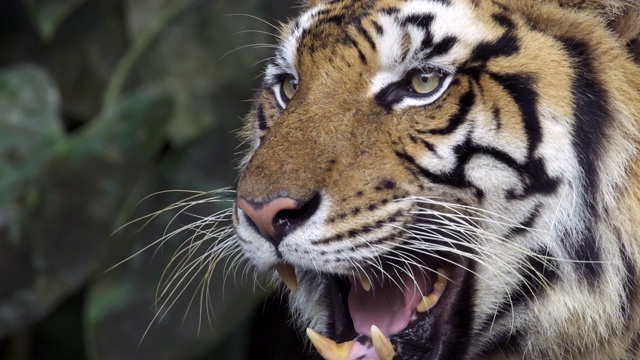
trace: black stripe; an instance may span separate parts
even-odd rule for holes
[[[411,141],[416,144],[420,143],[431,152],[433,153],[437,156],[439,156],[437,153],[434,145],[426,140],[417,138],[415,136],[411,135],[409,135]]]
[[[586,189],[583,190],[590,202],[589,207],[597,202],[599,175],[597,164],[600,160],[603,141],[607,134],[606,128],[610,121],[609,100],[608,93],[602,86],[592,59],[589,46],[584,42],[569,38],[558,38],[572,58],[575,76],[572,86],[572,93],[575,105],[574,116],[576,120],[573,129],[574,136],[573,145],[578,156],[578,160],[586,179]]]
[[[258,126],[259,130],[264,131],[268,129],[266,118],[264,113],[264,109],[262,105],[259,105],[256,114],[258,122]]]
[[[433,35],[429,32],[427,32],[421,42],[420,48],[420,51],[426,52],[432,47],[433,41]],[[406,57],[406,53],[403,57],[402,61],[404,61]],[[410,49],[405,50],[408,52],[409,50]]]
[[[432,49],[429,52],[425,59],[429,59],[443,55],[450,51],[457,42],[457,38],[451,36],[447,36],[437,43],[433,45]]]
[[[534,88],[535,84],[535,79],[531,76],[524,74],[503,74],[489,73],[489,75],[505,89],[513,99],[517,105],[520,111],[528,139],[528,151],[530,160],[542,139],[542,134],[537,112],[538,95]]]
[[[400,230],[393,232],[388,235],[384,237],[368,241],[363,241],[356,245],[350,248],[356,250],[364,249],[371,250],[372,246],[391,243],[395,244],[399,243],[402,236],[406,235],[406,231],[400,229]]]
[[[495,105],[493,105],[492,110],[492,117],[494,121],[496,124],[496,130],[500,130],[502,128],[501,111],[499,107]]]
[[[563,237],[563,242],[566,244],[572,244],[568,251],[572,252],[572,258],[576,260],[575,265],[579,272],[590,284],[594,284],[601,277],[603,272],[601,250],[596,240],[595,231],[595,224],[591,221],[588,222],[585,229],[581,235],[577,244],[573,235],[566,232]]]
[[[358,53],[359,58],[364,65],[368,64],[367,63],[367,60],[365,55],[359,47],[356,47],[356,49]]]
[[[370,46],[373,51],[376,51],[376,45],[372,37],[367,30],[363,26],[359,21],[356,26],[356,29],[359,33],[366,41]]]
[[[494,0],[493,2],[492,0],[492,4],[499,8],[501,11],[506,12],[510,12],[510,9],[505,5],[499,2]]]
[[[362,63],[366,65],[367,64],[367,60],[365,55],[360,48],[358,43],[349,35],[345,33],[345,41],[354,48],[355,48]]]
[[[403,26],[412,25],[417,27],[427,32],[430,32],[430,28],[435,16],[431,14],[426,14],[420,15],[416,14],[414,15],[410,15],[401,20],[401,25]]]
[[[397,211],[384,219],[380,219],[356,229],[352,229],[345,233],[340,233],[333,236],[314,240],[312,242],[313,245],[326,244],[338,241],[341,241],[346,238],[352,238],[364,234],[368,233],[376,229],[380,229],[386,225],[392,223],[397,222],[400,217],[404,215],[402,211]]]
[[[508,32],[495,41],[491,42],[483,42],[477,45],[472,52],[467,63],[480,63],[482,66],[492,59],[499,57],[503,57],[510,56],[517,53],[519,51],[520,47],[517,37],[510,32]]]
[[[640,39],[636,38],[629,40],[626,46],[627,50],[634,60],[635,63],[640,62]]]
[[[425,35],[421,43],[421,50],[426,50],[433,45],[433,35],[431,32],[430,28],[435,16],[431,14],[424,14],[422,15],[410,15],[405,18],[401,21],[402,26],[412,25],[424,31]],[[406,53],[403,57],[406,57]]]
[[[332,9],[327,7],[327,8],[322,9],[316,13],[316,17],[319,18],[330,14],[332,10],[330,10]]]
[[[510,31],[515,30],[516,27],[514,23],[506,14],[507,13],[498,13],[492,15],[493,20],[499,25],[505,29]]]
[[[331,15],[331,16],[320,18],[316,21],[316,25],[318,26],[322,24],[328,24],[332,23],[342,28],[345,21],[345,16],[343,15]]]
[[[524,233],[528,231],[534,226],[535,222],[539,216],[542,205],[541,206],[538,202],[530,212],[526,218],[517,226],[512,227],[508,232],[512,235],[516,235]]]
[[[580,259],[599,261],[601,257],[599,248],[596,242],[595,233],[596,222],[599,217],[597,207],[599,188],[599,173],[597,164],[601,159],[602,145],[607,134],[607,127],[610,122],[609,97],[598,76],[589,45],[585,42],[567,37],[560,37],[556,40],[560,41],[572,59],[575,76],[572,85],[572,94],[574,98],[574,110],[573,145],[585,179],[584,187],[581,192],[585,198],[589,219],[586,220],[587,228],[579,246],[575,251],[575,255]],[[594,281],[602,274],[601,264],[583,263],[582,269],[587,279]]]
[[[520,198],[535,194],[551,195],[556,193],[561,183],[561,179],[552,177],[547,173],[544,161],[539,158],[533,158],[526,163],[523,171],[527,176],[524,183],[525,187],[522,191],[522,195],[515,195],[516,198]]]
[[[460,144],[454,149],[457,156],[458,167],[463,167],[456,172],[464,175],[464,168],[473,157],[477,155],[485,155],[490,157],[512,169],[519,175],[523,188],[517,190],[508,190],[506,195],[508,200],[519,199],[523,199],[533,195],[540,194],[546,195],[555,194],[562,180],[550,176],[546,171],[543,161],[538,158],[528,161],[522,164],[505,152],[499,149],[473,143],[471,139],[467,139],[466,141]]]
[[[384,32],[384,30],[382,26],[377,22],[375,21],[371,21],[372,26],[373,24],[374,29],[376,32],[378,36],[383,36]]]
[[[400,9],[396,7],[392,7],[388,8],[384,8],[379,11],[387,15],[395,15],[399,13],[400,11]]]
[[[455,131],[466,119],[471,109],[475,103],[475,94],[471,88],[466,93],[462,95],[459,101],[459,107],[457,112],[450,118],[449,122],[446,127],[438,129],[433,129],[426,131],[426,133],[432,134],[437,135],[442,135],[449,134]],[[425,133],[424,131],[418,131],[418,133]]]
[[[420,175],[435,184],[441,184],[460,188],[469,187],[475,188],[472,184],[467,181],[462,167],[458,165],[454,170],[445,174],[436,174],[420,166],[412,156],[406,153],[396,151],[395,155],[404,162],[411,166],[411,168],[417,170]]]

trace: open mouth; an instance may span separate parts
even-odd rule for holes
[[[429,344],[420,344],[424,339],[415,340],[415,333],[428,334],[422,329],[429,324],[434,326],[443,313],[442,309],[453,297],[449,292],[456,292],[456,278],[461,273],[459,268],[448,262],[437,261],[435,257],[423,256],[416,257],[415,263],[404,267],[393,267],[396,271],[374,271],[370,269],[353,276],[331,275],[322,275],[326,281],[329,289],[326,296],[331,298],[331,324],[328,334],[320,334],[312,329],[307,329],[307,334],[314,346],[324,359],[333,360],[376,359],[390,360],[411,348],[422,347],[421,351],[429,351]],[[291,265],[279,264],[275,268],[288,287],[293,291],[297,291],[298,283],[296,269]],[[299,270],[300,276],[305,276],[306,270]]]

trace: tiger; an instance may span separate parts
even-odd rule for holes
[[[640,359],[640,4],[634,0],[305,0],[299,16],[281,25],[277,46],[268,62],[242,131],[249,148],[241,163],[232,213],[238,245],[255,270],[281,278],[295,324],[324,359]]]

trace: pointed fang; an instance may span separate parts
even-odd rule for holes
[[[308,328],[306,331],[309,338],[316,349],[325,360],[346,360],[354,344],[353,341],[338,344],[334,341],[321,335],[312,329]]]
[[[442,268],[438,268],[437,270],[438,276],[438,281],[446,284],[448,280],[449,274],[449,273],[446,269]]]
[[[380,360],[392,360],[394,355],[393,345],[375,325],[372,325],[371,330],[371,336],[374,347],[377,354]]]
[[[418,313],[423,313],[429,310],[434,307],[437,303],[439,299],[439,295],[437,293],[433,293],[428,296],[423,297],[423,299],[418,305],[416,309]]]
[[[368,292],[370,291],[372,287],[371,283],[369,279],[366,275],[360,275],[359,277],[360,283],[364,290]]]
[[[297,278],[294,267],[290,265],[281,263],[274,267],[285,284],[292,292],[297,292],[298,288]]]

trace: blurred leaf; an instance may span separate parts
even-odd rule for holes
[[[71,156],[81,157],[90,154],[101,156],[114,162],[126,162],[136,160],[147,160],[156,155],[163,142],[167,123],[173,116],[175,109],[174,97],[163,89],[155,88],[143,88],[126,98],[114,112],[102,114],[89,125],[72,143],[70,148]]]
[[[239,2],[230,0],[218,0],[216,1],[196,1],[165,28],[160,36],[161,41],[155,41],[137,63],[133,72],[136,76],[136,82],[143,84],[160,83],[174,90],[178,95],[178,106],[175,118],[171,122],[168,136],[173,144],[181,146],[189,143],[220,124],[234,121],[244,113],[232,113],[226,109],[227,102],[220,108],[215,106],[218,95],[239,89],[245,90],[241,98],[234,97],[231,101],[238,102],[250,98],[250,89],[255,86],[254,78],[260,68],[253,65],[266,55],[266,51],[260,47],[273,40],[260,31],[267,30],[264,23],[246,16],[229,16],[235,13],[255,13],[258,6],[256,1]],[[132,36],[138,36],[153,24],[148,15],[162,13],[167,6],[164,2],[129,0],[127,4],[127,21]],[[224,55],[234,49],[249,44],[249,48],[234,52],[223,58]],[[257,31],[233,35],[248,28]],[[258,49],[250,49],[252,44],[258,44]]]
[[[11,227],[11,239],[17,240],[20,209],[29,186],[42,165],[52,156],[53,150],[65,139],[59,118],[59,94],[52,80],[44,70],[34,65],[17,65],[0,71],[0,143],[0,230],[4,227]]]
[[[0,286],[0,337],[13,329],[24,326],[42,317],[63,298],[83,284],[100,265],[109,244],[109,238],[114,222],[132,188],[151,171],[147,165],[163,144],[160,140],[172,111],[173,103],[169,95],[156,91],[143,91],[130,98],[106,120],[93,122],[97,125],[90,128],[79,137],[71,139],[42,166],[33,183],[24,223],[37,226],[23,226],[23,241],[14,247],[5,239],[0,238],[0,273],[4,273]],[[4,279],[5,274],[16,277]]]
[[[75,10],[86,0],[25,0],[32,19],[41,35],[45,40],[49,40],[53,38],[60,24]]]
[[[124,0],[127,14],[127,27],[131,38],[136,39],[153,25],[171,3],[176,1],[174,0]]]
[[[86,124],[98,114],[101,109],[101,100],[108,82],[129,44],[124,16],[123,5],[120,0],[92,0],[86,2],[61,24],[54,38],[37,52],[37,58],[54,76],[62,94],[62,114],[66,120],[73,120],[79,126]]]
[[[39,184],[38,204],[33,214],[43,225],[33,229],[29,234],[32,239],[32,247],[41,267],[48,266],[73,278],[86,278],[87,273],[97,268],[109,242],[108,238],[113,230],[113,224],[133,187],[154,169],[144,165],[159,152],[166,125],[172,113],[173,103],[170,96],[163,92],[144,90],[130,97],[118,110],[102,119],[94,121],[91,127],[70,142],[66,150],[50,163]],[[80,228],[72,224],[79,223],[84,225]]]

